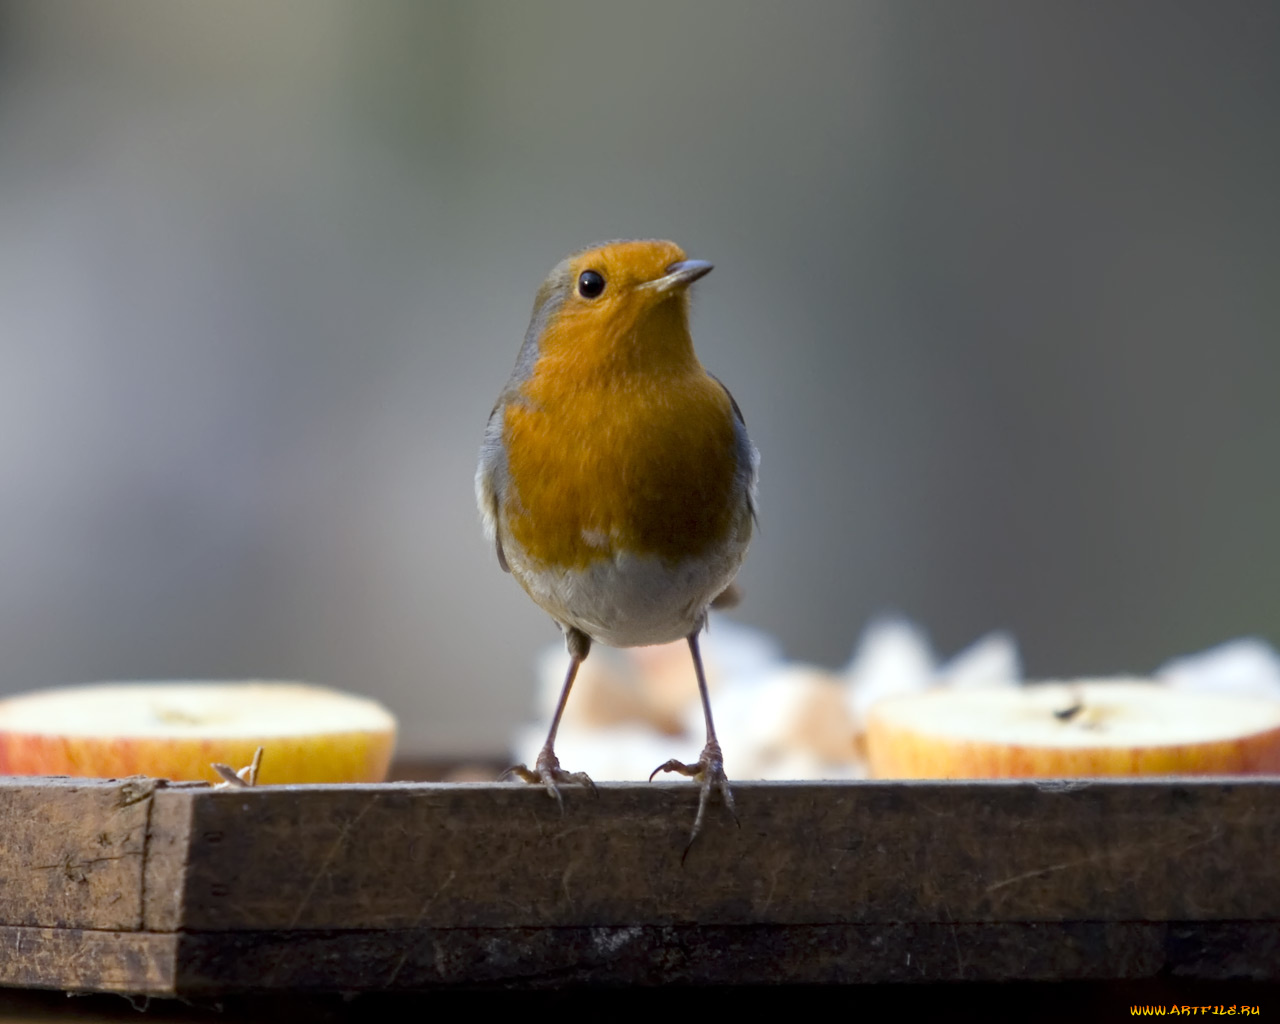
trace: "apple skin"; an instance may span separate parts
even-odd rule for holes
[[[873,727],[868,729],[867,744],[872,777],[884,779],[932,778],[1065,778],[1074,777],[1195,774],[1247,774],[1280,772],[1280,728],[1239,740],[1149,748],[1103,748],[1083,749],[1022,747],[985,742],[939,742],[937,738],[897,730]]]
[[[33,775],[117,778],[140,775],[179,780],[222,781],[210,766],[215,761],[237,770],[252,762],[257,746],[265,748],[257,784],[380,782],[386,778],[395,743],[394,732],[357,731],[307,736],[196,739],[65,736],[0,731],[0,775]]]
[[[921,728],[913,721],[911,702],[942,699],[953,701],[958,714],[966,714],[965,699],[991,699],[977,691],[935,691],[887,699],[869,711],[866,739],[872,777],[884,779],[1043,778],[1156,775],[1280,773],[1280,726],[1274,725],[1276,715],[1258,716],[1260,727],[1236,736],[1163,744],[1125,742],[1119,729],[1110,744],[1100,741],[1094,745],[1056,745],[1026,740],[1017,721],[1008,722],[1007,737],[967,737]],[[1105,699],[1107,682],[1089,682],[1085,702]],[[1022,689],[1000,691],[1016,702]],[[1230,701],[1238,698],[1205,694],[1204,699]],[[1164,690],[1155,684],[1147,684],[1154,690]]]
[[[138,775],[187,781],[223,781],[210,765],[215,761],[237,771],[252,762],[258,746],[264,748],[257,784],[379,782],[385,778],[394,749],[397,725],[393,715],[373,700],[310,684],[252,680],[231,682],[100,683],[35,691],[0,699],[0,774],[119,778]]]

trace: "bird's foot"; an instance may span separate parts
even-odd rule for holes
[[[562,815],[564,811],[564,801],[559,788],[561,784],[578,784],[588,787],[594,795],[598,794],[594,783],[585,772],[567,772],[561,768],[558,759],[551,748],[545,746],[535,762],[535,767],[531,770],[522,763],[506,769],[499,777],[500,781],[514,775],[528,783],[544,785],[550,795],[558,802]]]
[[[682,864],[701,829],[710,795],[713,790],[718,789],[726,806],[736,825],[740,827],[727,777],[724,771],[721,748],[716,740],[709,740],[702,751],[699,761],[691,765],[672,759],[657,767],[650,777],[650,781],[660,772],[669,771],[692,777],[700,782],[700,793],[697,813],[689,841],[682,856]]]

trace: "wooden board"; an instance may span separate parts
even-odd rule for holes
[[[0,777],[0,924],[135,931],[143,926],[142,893],[139,883],[144,862],[151,800],[158,784],[155,780],[132,780],[108,784],[87,780],[54,779],[37,781]]]
[[[461,984],[841,982],[983,979],[1144,978],[1168,971],[1195,977],[1280,977],[1280,779],[1254,777],[1192,781],[736,783],[740,829],[717,804],[702,837],[681,862],[697,799],[690,784],[604,784],[596,797],[571,789],[564,816],[542,790],[520,784],[400,784],[215,790],[146,780],[0,780],[0,976],[1,985],[184,995],[244,991],[397,991]]]

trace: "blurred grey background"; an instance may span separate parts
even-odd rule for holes
[[[534,703],[533,659],[555,629],[497,565],[479,530],[471,483],[482,426],[514,360],[537,284],[568,250],[608,237],[671,237],[718,268],[698,289],[693,331],[703,361],[735,391],[762,456],[761,528],[744,572],[740,619],[775,633],[795,658],[841,665],[869,615],[896,609],[920,621],[945,653],[998,626],[1017,635],[1031,676],[1149,670],[1167,657],[1250,632],[1280,642],[1280,6],[1272,2],[538,2],[31,2],[0,6],[0,691],[107,678],[266,676],[309,679],[376,695],[401,715],[408,754],[498,753]]]

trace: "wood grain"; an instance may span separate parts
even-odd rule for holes
[[[158,786],[156,780],[138,779],[104,782],[89,780],[0,778],[0,924],[60,928],[137,929],[142,925],[142,878],[151,800]]]
[[[685,861],[680,862],[696,797],[690,786],[602,784],[598,798],[573,793],[564,817],[540,789],[513,785],[416,785],[365,787],[278,787],[243,793],[190,792],[191,820],[182,922],[194,930],[458,927],[543,927],[627,925],[970,921],[1280,919],[1280,805],[1275,784],[1252,781],[1205,783],[742,783],[735,786],[740,829],[719,808]]]
[[[0,926],[0,986],[59,989],[72,992],[102,992],[172,994],[176,992],[174,975],[177,959],[178,936],[171,934],[91,930],[71,928],[31,928]]]
[[[211,997],[232,992],[413,991],[451,986],[550,987],[580,984],[854,983],[1186,977],[1280,979],[1280,779],[1222,779],[960,782],[736,783],[740,828],[716,805],[704,834],[681,862],[697,794],[690,784],[604,784],[597,797],[572,789],[563,817],[543,790],[521,784],[408,784],[270,787],[224,790],[152,780],[0,780],[0,985]]]

